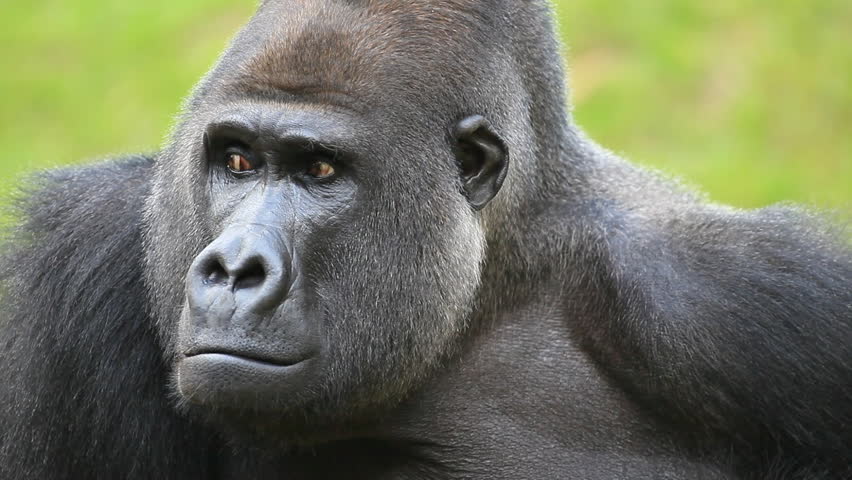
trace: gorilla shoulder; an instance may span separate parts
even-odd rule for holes
[[[145,197],[150,189],[152,159],[141,155],[92,165],[51,171],[32,177],[25,187],[26,196],[11,213],[22,222],[6,236],[0,267],[0,290],[4,291],[0,320],[0,425],[0,478],[60,478],[70,471],[84,478],[127,478],[128,472],[139,472],[140,478],[188,478],[207,470],[204,449],[210,442],[202,437],[190,442],[192,436],[169,403],[164,385],[168,377],[147,310],[142,270],[141,219]],[[167,437],[192,453],[176,455],[168,444],[157,443]],[[74,428],[45,427],[70,420]],[[160,458],[154,465],[147,458]]]

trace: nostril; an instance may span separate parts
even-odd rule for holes
[[[201,267],[201,273],[204,279],[205,283],[212,284],[227,284],[229,279],[229,275],[227,272],[220,259],[216,257],[212,257]]]
[[[257,287],[264,283],[266,276],[266,272],[262,264],[257,260],[252,260],[237,272],[236,278],[234,280],[234,290],[247,289]]]

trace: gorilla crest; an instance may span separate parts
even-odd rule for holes
[[[0,478],[361,478],[830,479],[852,476],[852,258],[845,231],[800,208],[787,206],[745,211],[719,206],[611,154],[586,137],[567,112],[558,45],[544,0],[266,0],[190,97],[169,142],[157,153],[37,174],[13,203],[19,222],[5,238],[0,270]]]

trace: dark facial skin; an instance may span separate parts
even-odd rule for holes
[[[353,152],[338,145],[352,145],[351,128],[347,132],[345,116],[318,115],[314,112],[272,111],[256,108],[227,113],[210,124],[204,136],[209,183],[211,222],[218,236],[194,261],[187,276],[186,305],[181,321],[179,343],[178,388],[193,403],[235,408],[250,404],[263,411],[285,411],[311,384],[327,353],[320,331],[326,312],[314,287],[322,268],[322,257],[333,253],[322,245],[336,234],[357,191],[352,172]]]
[[[820,218],[791,206],[742,211],[714,205],[613,155],[585,136],[567,111],[560,57],[545,1],[531,0],[266,0],[191,96],[170,143],[153,158],[141,156],[44,174],[17,206],[23,222],[7,237],[0,264],[0,478],[427,479],[835,479],[851,477],[852,413],[852,252]]]

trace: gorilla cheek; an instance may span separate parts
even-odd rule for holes
[[[484,254],[483,237],[469,206],[461,201],[454,205],[449,201],[447,208],[457,210],[451,216],[448,212],[423,213],[424,222],[407,228],[421,233],[405,238],[379,234],[395,231],[390,225],[375,225],[368,231],[361,232],[361,241],[342,246],[345,260],[329,279],[321,285],[321,296],[329,310],[328,340],[331,370],[338,373],[333,388],[341,396],[374,405],[385,405],[399,399],[431,374],[463,335],[479,284],[480,264]],[[389,389],[387,378],[395,378]]]

